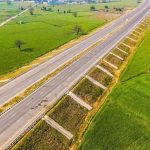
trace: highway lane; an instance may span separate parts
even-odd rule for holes
[[[94,48],[87,54],[78,60],[62,71],[52,79],[50,80],[32,94],[19,103],[1,116],[0,119],[0,143],[1,147],[0,148],[2,149],[9,144],[10,144],[11,140],[7,138],[13,137],[17,131],[21,129],[26,125],[26,128],[31,125],[32,121],[36,121],[36,116],[44,107],[43,105],[39,105],[43,99],[47,99],[50,102],[57,100],[65,93],[68,91],[71,86],[72,86],[83,76],[105,55],[121,40],[140,22],[145,15],[149,13],[150,9],[150,3],[147,3],[147,5],[142,13],[136,17],[117,32],[100,44]]]
[[[2,105],[7,102],[12,98],[19,94],[20,93],[24,90],[40,80],[51,72],[55,71],[56,69],[60,67],[71,59],[84,51],[98,41],[110,33],[114,30],[119,27],[125,23],[127,19],[129,20],[135,15],[136,15],[142,11],[142,9],[141,8],[146,5],[148,1],[146,0],[141,4],[141,5],[128,14],[125,15],[119,18],[110,24],[110,25],[103,29],[98,31],[98,32],[87,38],[73,46],[67,49],[63,52],[50,59],[36,67],[27,72],[13,80],[8,83],[0,88],[0,105]]]

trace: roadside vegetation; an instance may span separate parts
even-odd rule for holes
[[[83,82],[82,80],[80,84],[79,82],[79,86],[78,84],[76,88],[75,86],[74,93],[80,97],[80,98],[84,100],[90,104],[92,104],[97,101],[100,96],[101,94],[102,96],[103,90],[104,89],[99,88],[101,87],[96,86],[91,82],[87,79],[83,79]]]
[[[110,54],[104,59],[116,66],[119,67],[122,65],[123,61],[119,59],[115,56],[114,56],[111,54]]]
[[[100,65],[104,68],[108,70],[110,73],[114,74],[116,70],[116,69],[113,68],[109,65],[103,61],[98,65]]]
[[[69,131],[73,134],[75,135],[77,134],[82,123],[83,123],[88,111],[87,109],[83,107],[75,101],[69,96],[65,96],[60,103],[54,110],[53,112],[50,112],[49,116],[62,126],[64,128]]]
[[[112,52],[117,55],[124,59],[124,61],[127,57],[129,55],[122,52],[116,48],[112,51]]]
[[[20,142],[12,149],[15,150],[36,150],[46,149],[59,150],[68,150],[68,148],[66,148],[70,145],[70,141],[66,138],[63,135],[53,128],[48,124],[44,121],[40,121]]]
[[[91,77],[100,83],[105,86],[108,86],[112,80],[112,77],[111,77],[104,72],[97,68],[93,70],[90,74]]]
[[[150,37],[150,28],[145,36],[146,36],[138,48],[136,52],[130,61],[127,67],[122,74],[120,78],[119,82],[108,97],[107,101],[103,107],[97,112],[83,138],[83,140],[78,149],[81,150],[101,149],[102,150],[126,150],[126,149],[130,150],[134,149],[135,150],[149,150],[150,144],[150,108],[149,110],[150,104],[150,91],[149,93],[150,85],[150,55],[149,51],[150,47],[149,43]]]

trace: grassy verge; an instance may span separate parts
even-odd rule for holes
[[[113,74],[114,74],[116,70],[113,68],[109,66],[111,65],[109,65],[103,61],[99,64],[99,65],[106,69]]]
[[[122,65],[123,61],[117,58],[117,57],[110,54],[107,56],[106,56],[105,60],[106,60],[116,66],[119,67]]]
[[[93,70],[90,74],[90,76],[105,86],[108,86],[112,80],[112,77],[111,77],[104,72],[97,68]]]
[[[49,150],[47,149],[56,150],[67,150],[69,149],[70,141],[62,135],[57,131],[54,129],[44,121],[40,121],[27,135],[27,136],[20,141],[13,149],[14,150],[28,150],[26,149],[35,150],[43,150],[41,149]]]
[[[131,34],[130,33],[129,37],[135,40],[138,40],[138,36]]]
[[[83,107],[72,99],[71,97],[67,96],[64,97],[64,98],[54,110],[54,111],[49,114],[49,116],[62,126],[73,134],[76,135],[82,123],[83,123],[88,110],[87,109]]]
[[[116,50],[115,48],[112,52],[117,55],[121,57],[125,60],[126,59],[128,55],[122,52],[116,48]]]
[[[134,47],[136,44],[136,42],[128,38],[127,37],[124,41],[124,43],[131,46],[132,47]]]
[[[150,91],[149,93],[150,85],[150,76],[149,72],[150,66],[150,56],[148,52],[150,45],[148,44],[150,39],[150,30],[146,33],[146,37],[140,45],[137,50],[137,51],[131,60],[130,60],[128,65],[124,72],[123,72],[119,81],[120,81],[113,90],[109,96],[105,105],[101,108],[93,119],[93,120],[84,136],[83,140],[80,146],[79,145],[79,150],[89,150],[93,149],[95,150],[99,149],[104,150],[145,150],[149,150],[150,144],[150,109],[149,111],[150,103]]]
[[[117,47],[127,52],[128,54],[130,52],[130,48],[122,44],[121,44]]]
[[[83,79],[83,81],[74,89],[74,93],[80,97],[87,102],[91,104],[94,104],[92,103],[96,102],[100,95],[102,95],[103,91],[102,89],[96,86],[87,79]]]

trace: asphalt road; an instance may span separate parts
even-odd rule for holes
[[[139,14],[133,19],[122,27],[119,31],[115,33],[97,46],[84,56],[66,68],[53,78],[47,82],[33,93],[15,106],[2,115],[0,117],[0,149],[4,149],[35,121],[35,120],[43,114],[45,110],[43,106],[47,104],[47,102],[41,100],[47,100],[51,103],[55,101],[56,102],[64,93],[68,92],[69,88],[72,86],[81,78],[105,55],[120,41],[132,31],[136,26],[150,11],[150,3],[148,0],[147,3],[145,7],[140,9],[142,10],[140,14]]]
[[[92,46],[92,45],[100,40],[113,31],[118,28],[122,25],[128,20],[129,20],[135,15],[136,15],[142,11],[142,9],[141,8],[147,5],[147,1],[145,0],[142,4],[131,12],[121,17],[114,21],[110,25],[87,38],[71,47],[67,49],[61,53],[43,63],[34,68],[20,76],[9,82],[0,88],[0,105],[2,105],[7,102],[11,99],[16,96],[23,91],[50,73],[54,71],[73,58],[84,51],[88,48]]]

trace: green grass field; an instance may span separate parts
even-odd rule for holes
[[[21,6],[25,7],[31,5],[33,5],[33,3],[23,2],[25,3],[19,2],[14,2],[10,4],[8,4],[5,2],[0,2],[0,23],[13,16],[22,11],[20,9]]]
[[[4,59],[0,59],[0,75],[14,70],[30,62],[36,58],[64,44],[72,39],[77,38],[73,30],[73,29],[76,24],[80,25],[84,33],[88,33],[93,29],[101,26],[106,23],[106,19],[100,18],[98,14],[94,12],[89,11],[92,4],[87,4],[85,5],[63,5],[52,7],[54,6],[48,6],[52,8],[52,12],[46,11],[42,11],[40,6],[34,9],[34,15],[30,16],[28,12],[23,15],[18,17],[15,20],[0,28],[0,50],[1,48],[0,57]],[[0,3],[0,18],[1,18],[0,22],[5,19],[15,14],[19,11],[18,8],[23,4],[15,3],[11,5],[7,5],[4,3]],[[97,10],[104,8],[105,4],[112,8],[115,6],[133,7],[137,4],[135,0],[121,0],[123,1],[109,3],[103,4],[105,3],[94,4]],[[24,42],[24,45],[22,46],[22,50],[17,49],[14,44],[16,40],[20,40]],[[75,17],[70,13],[63,13],[65,9],[66,11],[70,8],[72,12],[75,11],[77,12],[77,17]],[[60,13],[57,13],[57,9],[60,9]],[[24,22],[24,24],[20,24],[20,21]]]
[[[97,27],[103,26],[106,22],[106,21],[88,12],[82,12],[78,13],[78,17],[74,17],[71,13],[62,14],[64,13],[59,14],[55,12],[45,12],[38,9],[34,11],[34,15],[30,16],[28,12],[22,16],[18,17],[16,20],[12,21],[8,24],[0,28],[0,50],[1,48],[0,57],[4,59],[0,59],[0,74],[2,74],[13,70],[33,60],[37,57],[50,51],[71,40],[72,39],[76,38],[76,34],[74,33],[73,29],[76,24],[80,25],[85,33],[86,33]],[[25,43],[22,48],[22,50],[17,49],[14,44],[16,40],[20,40],[24,42]],[[19,24],[20,20],[24,22],[24,24]]]
[[[121,0],[115,1],[115,0],[109,3],[100,3],[86,4],[82,5],[84,4],[79,5],[81,4],[74,5],[70,4],[72,5],[63,5],[53,6],[55,7],[51,6],[49,6],[53,9],[51,10],[57,11],[57,9],[60,9],[61,13],[62,12],[65,10],[71,9],[73,11],[81,11],[79,12],[87,11],[85,12],[89,11],[91,6],[95,6],[96,10],[105,9],[103,8],[107,5],[111,10],[114,7],[118,6],[119,7],[132,8],[136,6],[137,5],[137,1],[135,0],[123,0],[119,1]]]
[[[145,39],[143,40],[136,53],[130,61],[128,66],[122,74],[119,82],[117,86],[113,90],[111,94],[110,94],[106,103],[98,112],[92,121],[87,131],[84,136],[80,146],[79,145],[79,150],[149,150],[150,146],[150,104],[150,75],[149,71],[150,67],[150,55],[149,51],[150,47],[149,43],[150,37],[150,29],[146,35]]]

